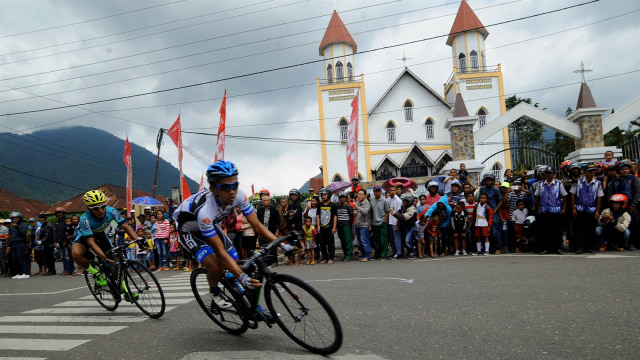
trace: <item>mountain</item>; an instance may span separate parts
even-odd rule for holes
[[[106,183],[122,186],[126,186],[126,169],[123,161],[124,141],[105,131],[87,127],[72,127],[52,130],[43,130],[25,135],[0,132],[0,187],[25,198],[36,199],[51,205]],[[157,155],[131,142],[133,174],[133,189],[151,192]],[[157,195],[171,196],[171,187],[179,185],[179,170],[161,158],[159,163]],[[193,194],[200,184],[191,179],[186,179]]]

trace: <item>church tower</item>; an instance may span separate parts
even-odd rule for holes
[[[349,181],[347,167],[346,152],[348,127],[352,110],[351,104],[355,96],[359,93],[358,138],[358,173],[362,181],[368,181],[371,173],[369,154],[366,98],[363,74],[356,77],[355,68],[355,54],[357,50],[357,45],[336,11],[334,11],[319,47],[319,55],[324,58],[321,78],[317,78],[317,88],[322,156],[322,165],[323,179],[325,185],[337,180]]]
[[[452,49],[452,58],[453,72],[445,84],[444,93],[446,101],[450,104],[454,103],[458,93],[462,94],[470,114],[479,116],[478,123],[473,127],[475,132],[501,115],[506,112],[503,79],[500,64],[494,66],[486,56],[485,41],[489,34],[487,30],[466,1],[462,0],[446,42]],[[476,144],[476,158],[481,162],[491,155],[509,147],[509,135],[508,128],[504,127],[501,132],[495,134],[485,141],[486,144]],[[500,179],[505,168],[511,168],[511,158],[510,151],[505,151],[503,157],[493,164],[485,164],[485,170],[493,170]]]

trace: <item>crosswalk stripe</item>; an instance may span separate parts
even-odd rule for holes
[[[24,357],[0,357],[0,360],[47,360],[46,358],[42,358]]]
[[[82,300],[78,301],[68,301],[61,303],[53,305],[59,307],[80,307],[95,306],[99,308],[99,306],[95,300]],[[165,303],[168,305],[186,304],[195,299],[193,298],[175,299],[169,298],[165,298]],[[129,306],[133,307],[136,305],[127,302],[123,302],[119,304],[119,308],[124,306],[125,307]]]
[[[177,297],[194,297],[193,292],[187,292],[183,291],[177,292],[168,291],[164,291],[165,299],[167,299]],[[78,298],[78,300],[92,300],[95,298],[91,295],[89,295]]]
[[[10,334],[8,333],[23,334],[77,334],[81,335],[100,334],[110,334],[128,327],[126,326],[49,326],[27,325],[3,325],[0,329],[0,333]]]
[[[92,314],[96,315],[103,314],[109,314],[111,313],[100,307],[96,306],[91,308],[70,307],[48,308],[35,309],[23,312],[23,314]],[[142,312],[136,307],[130,307],[120,308],[120,307],[113,312],[116,314],[124,314],[122,313],[131,314],[138,314]],[[165,307],[165,312],[169,311],[174,309],[176,307],[170,307]]]
[[[7,350],[37,350],[60,351],[65,351],[83,344],[92,340],[73,340],[51,339],[45,339],[33,338],[29,339],[19,338],[0,338],[0,349]]]
[[[192,289],[191,286],[177,285],[175,286],[163,286],[163,291],[178,290],[190,290]]]
[[[19,316],[6,316],[0,317],[0,323],[10,322],[14,323],[17,322],[22,323],[26,322],[43,323],[43,322],[50,323],[63,322],[61,323],[75,322],[98,323],[115,322],[113,323],[121,322],[125,323],[134,322],[140,322],[146,320],[147,316],[116,316],[112,315],[106,316],[45,316],[17,315]]]

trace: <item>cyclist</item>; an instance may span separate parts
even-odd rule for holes
[[[72,256],[74,261],[80,269],[85,269],[96,278],[96,284],[100,286],[106,286],[107,282],[102,274],[98,274],[100,271],[92,267],[89,261],[93,256],[86,250],[91,249],[102,261],[112,262],[112,260],[106,258],[105,253],[113,246],[107,237],[105,231],[110,225],[112,221],[116,221],[126,232],[133,241],[138,241],[138,237],[133,229],[120,214],[117,209],[106,205],[106,198],[104,193],[99,190],[90,190],[84,194],[83,199],[88,209],[80,218],[79,225],[76,237],[72,245]],[[125,290],[127,286],[123,286]]]
[[[267,229],[259,220],[244,191],[239,189],[238,170],[233,163],[223,160],[219,160],[207,168],[207,177],[210,187],[193,195],[182,202],[173,215],[178,224],[178,229],[181,245],[194,255],[197,260],[209,269],[207,277],[210,287],[210,291],[217,305],[222,308],[228,308],[232,305],[220,297],[220,290],[217,285],[225,268],[238,278],[243,286],[249,289],[259,288],[261,284],[258,280],[250,278],[240,267],[236,262],[238,255],[231,240],[224,233],[219,226],[223,219],[237,207],[241,210],[248,221],[260,237],[268,241],[276,240],[276,236]],[[271,319],[269,313],[258,308],[262,316],[261,320]]]

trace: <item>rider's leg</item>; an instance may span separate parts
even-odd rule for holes
[[[80,243],[76,243],[72,245],[72,249],[71,249],[73,261],[78,265],[79,269],[87,269],[91,266],[89,262],[84,256],[86,249],[84,245]]]
[[[219,280],[222,276],[224,267],[223,266],[220,259],[219,259],[213,254],[209,254],[211,255],[206,256],[202,263],[209,270],[207,275],[207,279],[210,285],[210,286],[214,287],[218,285]]]

